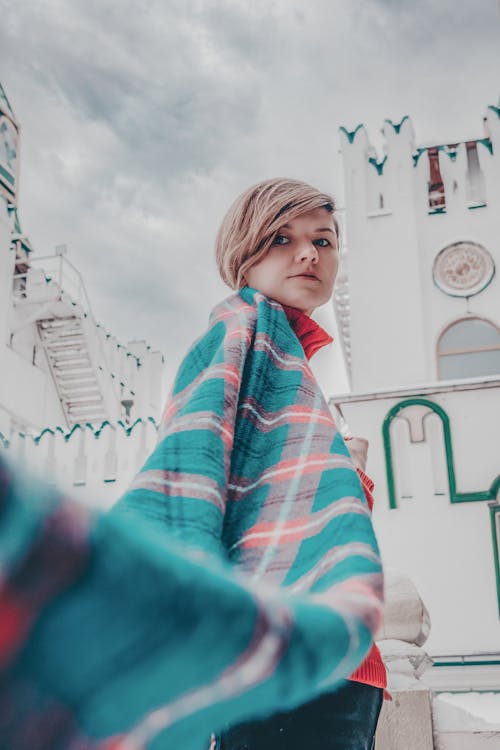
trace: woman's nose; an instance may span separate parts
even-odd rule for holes
[[[316,263],[318,259],[318,251],[317,247],[312,243],[308,242],[302,244],[299,249],[297,255],[297,260],[302,261],[307,260],[311,260]]]

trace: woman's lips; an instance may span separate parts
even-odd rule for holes
[[[319,279],[315,274],[309,273],[301,273],[303,274],[297,274],[292,276],[295,278],[302,278],[319,281]]]

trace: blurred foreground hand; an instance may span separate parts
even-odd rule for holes
[[[58,495],[57,491],[12,470],[0,459],[0,749],[5,750],[137,750],[144,747],[195,750],[207,746],[211,729],[292,707],[335,685],[354,671],[369,649],[381,612],[379,582],[369,583],[356,578],[338,584],[326,593],[292,596],[285,591],[254,584],[217,559],[190,555],[152,532],[114,515],[98,515]]]

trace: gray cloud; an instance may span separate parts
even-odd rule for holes
[[[259,98],[250,70],[246,69],[244,87],[235,67],[239,64],[233,45],[230,56],[232,71],[226,76],[223,64],[211,50],[213,46],[209,27],[203,27],[203,14],[195,12],[193,3],[188,2],[183,6],[149,3],[141,15],[142,4],[129,2],[111,5],[81,2],[63,6],[67,11],[57,16],[48,15],[42,4],[26,3],[11,12],[19,21],[10,24],[2,46],[12,65],[17,66],[27,57],[31,60],[28,71],[49,96],[73,110],[75,116],[83,120],[103,122],[112,130],[122,148],[114,155],[121,168],[141,178],[157,178],[164,184],[189,171],[209,171],[216,164],[228,142],[242,130],[254,127],[259,107]],[[35,25],[37,32],[27,51],[23,30],[28,25]],[[217,27],[220,35],[222,8],[207,15],[213,27]],[[241,21],[236,39],[244,41]],[[229,21],[235,26],[238,16],[232,11]]]
[[[97,317],[123,340],[136,335],[165,350],[173,366],[205,322],[209,309],[225,291],[215,272],[211,250],[218,223],[236,194],[257,180],[276,175],[298,176],[342,196],[337,127],[364,122],[377,146],[382,146],[379,130],[385,117],[397,120],[410,113],[420,141],[444,142],[480,135],[483,109],[498,97],[498,8],[491,0],[459,5],[451,1],[410,3],[406,0],[257,0],[251,3],[235,0],[109,0],[54,0],[43,3],[28,0],[3,7],[0,32],[1,78],[22,125],[21,212],[23,224],[39,255],[66,241],[73,261],[83,271]]]

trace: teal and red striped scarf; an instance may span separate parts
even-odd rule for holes
[[[207,333],[192,347],[181,367],[164,414],[161,437],[154,452],[112,514],[96,515],[0,465],[0,747],[13,749],[129,750],[171,748],[202,750],[212,729],[297,705],[346,678],[365,657],[380,618],[382,577],[375,539],[359,479],[281,306],[248,288],[216,307]]]
[[[247,287],[219,304],[212,313],[208,330],[193,346],[182,364],[163,415],[158,445],[116,509],[202,550],[222,556],[257,579],[262,578],[295,591],[328,592],[335,584],[358,575],[371,582],[380,578],[380,561],[364,493],[349,453],[281,304]]]

